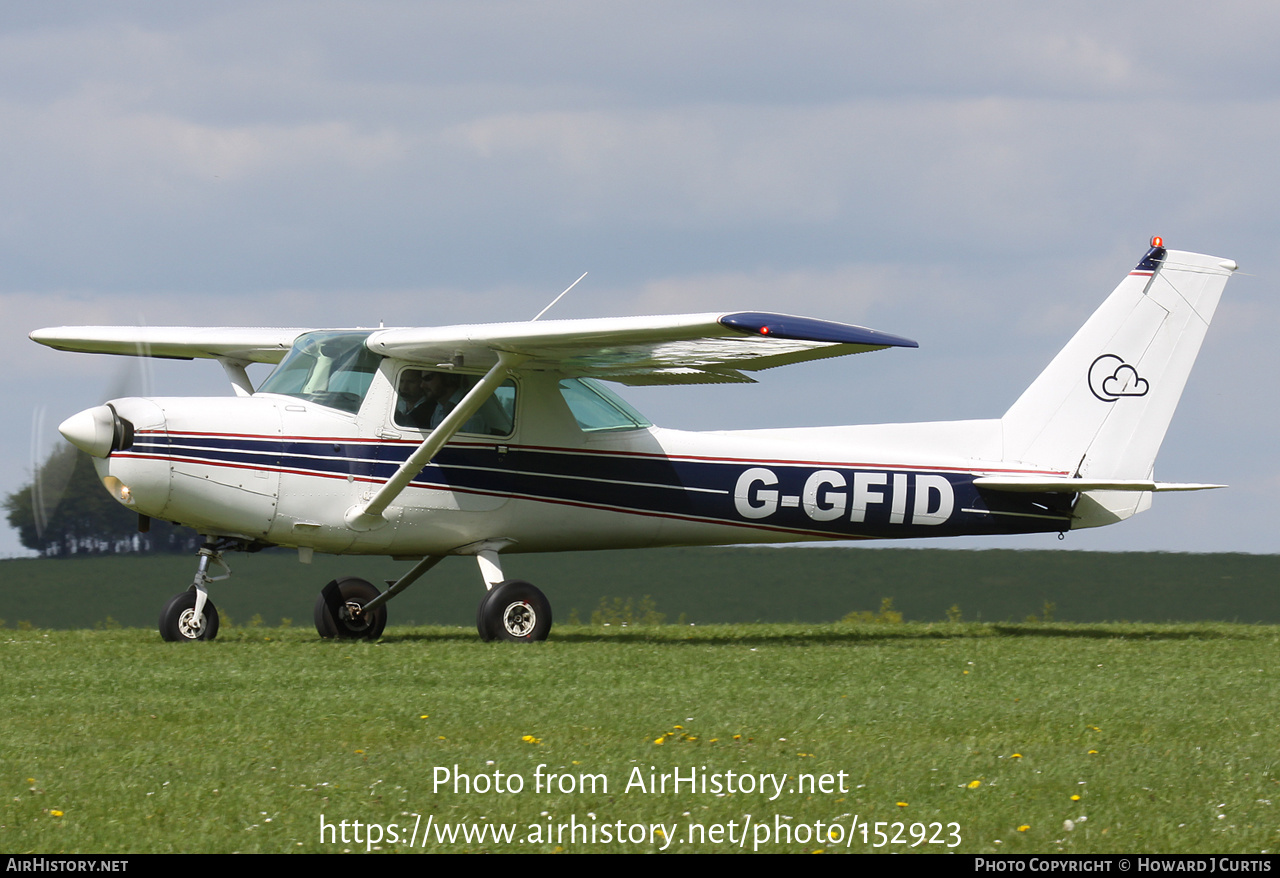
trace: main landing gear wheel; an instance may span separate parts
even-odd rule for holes
[[[195,614],[196,591],[193,587],[179,594],[166,603],[161,612],[159,620],[159,631],[164,641],[175,642],[212,641],[216,636],[219,626],[219,617],[213,602],[207,600],[198,619]]]
[[[551,606],[544,594],[530,583],[518,580],[509,580],[499,584],[489,591],[479,605],[477,616],[477,626],[481,639],[485,641],[535,642],[546,640],[552,625]]]
[[[364,580],[352,576],[331,581],[322,591],[315,605],[314,616],[316,629],[321,637],[351,639],[376,639],[383,633],[387,620],[385,604],[366,615],[359,610],[381,593],[375,586]]]

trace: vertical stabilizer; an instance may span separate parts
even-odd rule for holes
[[[1005,459],[1069,472],[1073,476],[1094,479],[1147,479],[1227,279],[1237,267],[1234,262],[1205,255],[1165,249],[1157,237],[1151,249],[1002,418]],[[1149,494],[1116,497],[1117,507],[1098,491],[1095,498],[1121,518],[1146,507]]]

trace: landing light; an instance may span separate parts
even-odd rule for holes
[[[134,500],[130,488],[119,479],[117,477],[108,475],[102,478],[102,482],[112,496],[121,503],[130,506],[134,505]]]

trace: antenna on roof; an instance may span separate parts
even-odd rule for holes
[[[588,272],[585,272],[533,318],[530,322],[536,321],[555,305],[559,300],[584,278],[585,278]]]

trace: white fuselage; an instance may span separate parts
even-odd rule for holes
[[[448,553],[483,540],[503,540],[509,552],[1021,532],[1069,528],[1066,510],[1044,508],[1044,498],[997,498],[999,509],[971,486],[976,475],[1008,472],[1049,473],[1043,468],[1002,465],[1000,421],[694,433],[653,427],[584,431],[561,395],[556,374],[525,372],[518,378],[513,429],[504,437],[456,435],[386,511],[386,525],[363,532],[348,527],[343,514],[369,497],[422,441],[426,431],[395,426],[396,374],[405,365],[389,358],[382,363],[357,412],[350,413],[277,394],[208,399],[118,399],[112,406],[135,425],[134,445],[97,462],[105,482],[128,485],[127,502],[143,514],[196,528],[203,533],[339,553],[415,556]]]

